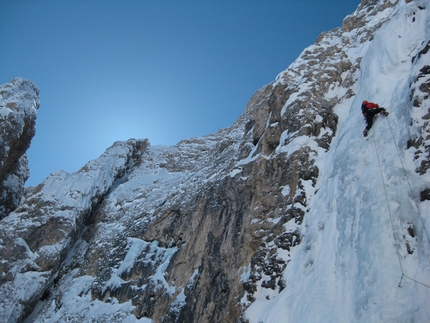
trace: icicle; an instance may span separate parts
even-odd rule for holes
[[[398,285],[398,287],[402,287],[401,284],[402,280],[404,276],[403,272],[402,274]]]

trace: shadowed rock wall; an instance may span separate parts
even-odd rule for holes
[[[26,151],[30,146],[31,140],[35,134],[36,110],[39,106],[39,91],[35,85],[31,82],[20,78],[16,78],[10,83],[0,86],[0,184],[0,219],[6,216],[17,207],[21,200],[24,190],[24,184],[29,176],[29,172],[27,160]]]

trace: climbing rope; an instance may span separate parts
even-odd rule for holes
[[[430,289],[430,285],[419,281],[405,274],[402,263],[399,249],[400,241],[398,237],[395,232],[394,226],[393,217],[389,203],[388,194],[387,195],[386,185],[382,170],[381,162],[380,158],[375,139],[375,136],[373,136],[373,140],[375,151],[377,156],[380,173],[382,181],[388,209],[390,218],[391,226],[393,233],[393,238],[395,242],[397,255],[400,269],[401,271],[401,277],[399,282],[398,287],[401,287],[401,283],[404,277],[405,277],[417,283]],[[409,180],[407,176],[407,173],[401,158],[400,153],[397,146],[395,142],[394,136],[388,118],[386,118],[388,123],[393,141],[396,147],[397,153],[409,185],[410,190],[419,214],[419,216],[422,222],[424,230],[426,234],[429,241],[430,242],[429,236],[422,217],[417,203],[414,197],[411,185]]]
[[[401,258],[397,241],[400,239],[396,239],[396,234],[394,229],[393,218],[391,210],[389,203],[388,196],[386,188],[386,184],[383,176],[381,163],[378,150],[376,145],[375,136],[374,134],[373,138],[373,141],[375,150],[377,157],[382,181],[386,199],[388,209],[390,218],[391,226],[393,233],[393,237],[395,241],[396,249],[397,254],[400,268],[402,273],[402,277],[404,276],[404,272],[401,260]]]

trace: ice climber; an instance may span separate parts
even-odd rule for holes
[[[378,104],[370,102],[364,100],[361,107],[363,115],[366,119],[367,125],[363,132],[364,137],[367,137],[368,133],[368,132],[371,128],[373,124],[373,118],[376,114],[380,113],[379,114],[384,116],[388,116],[388,111],[387,113],[385,108],[379,106]]]

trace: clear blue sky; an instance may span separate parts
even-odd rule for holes
[[[152,145],[173,145],[183,139],[206,135],[231,125],[243,112],[249,99],[259,88],[275,79],[276,75],[287,68],[307,46],[312,44],[320,33],[340,26],[344,17],[355,11],[361,0],[236,0],[198,1],[178,0],[142,1],[85,0],[0,0],[0,84],[7,83],[17,76],[32,80],[40,89],[41,104],[38,114],[36,135],[28,152],[31,175],[27,185],[37,185],[52,172],[61,169],[71,172],[76,171],[88,161],[97,157],[115,141],[133,138],[148,138]]]

